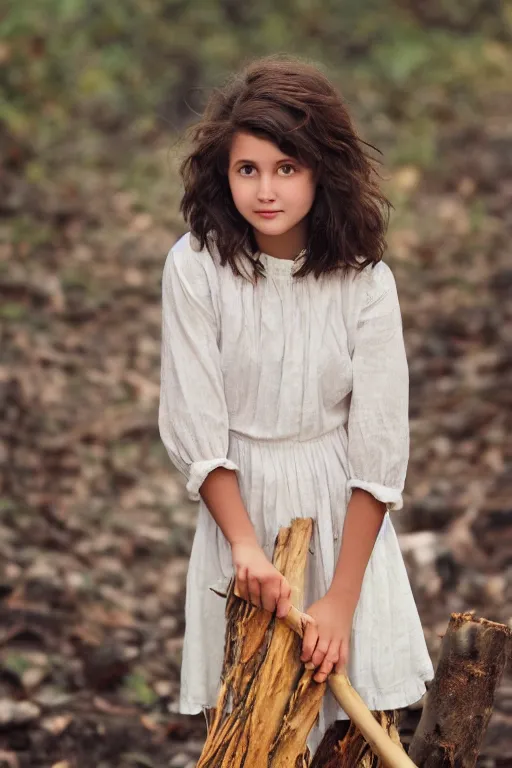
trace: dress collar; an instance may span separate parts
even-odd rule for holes
[[[306,249],[304,249],[293,259],[284,259],[271,256],[264,252],[260,252],[259,257],[268,273],[276,275],[294,275],[300,268],[304,262],[306,257]]]

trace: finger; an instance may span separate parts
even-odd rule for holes
[[[305,663],[311,661],[312,656],[318,639],[318,627],[316,621],[309,621],[306,625],[303,638],[301,660]]]
[[[249,576],[248,581],[250,602],[257,607],[261,608],[261,588],[260,583],[256,577]]]
[[[276,614],[278,618],[285,618],[288,614],[292,606],[291,599],[290,601],[291,593],[291,587],[287,580],[283,579],[280,586],[280,595],[278,599],[277,605],[277,609]]]
[[[319,639],[316,646],[311,659],[315,667],[319,667],[323,662],[328,650],[331,641],[327,641]]]
[[[314,675],[314,680],[319,683],[323,683],[331,672],[333,668],[333,662],[327,660],[327,655],[324,660]]]
[[[276,605],[279,598],[279,585],[273,584],[264,584],[261,590],[261,597],[262,607],[266,610],[272,613],[276,609]]]
[[[314,675],[314,680],[320,683],[324,682],[329,674],[331,673],[334,667],[338,663],[339,657],[339,644],[335,642],[331,642],[328,650],[321,665]]]
[[[247,567],[240,566],[237,571],[236,581],[237,591],[241,598],[248,602],[249,602],[249,598],[247,576]]]

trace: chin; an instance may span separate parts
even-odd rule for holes
[[[289,231],[294,225],[283,224],[283,222],[278,222],[275,220],[262,221],[264,222],[259,221],[253,224],[253,228],[257,231],[263,234],[268,234],[276,236],[282,235]]]

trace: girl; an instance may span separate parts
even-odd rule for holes
[[[306,611],[314,620],[305,631],[301,659],[314,664],[318,683],[342,667],[370,710],[399,709],[421,698],[433,669],[390,513],[400,509],[409,456],[408,371],[396,285],[391,268],[382,260],[389,203],[379,190],[372,163],[364,151],[340,95],[319,69],[294,57],[278,55],[254,61],[211,95],[202,119],[191,130],[192,149],[180,168],[185,189],[180,208],[190,229],[171,249],[164,265],[162,287],[163,317],[159,433],[173,463],[186,477],[189,498],[200,502],[187,579],[180,713],[196,714],[215,706],[220,682],[225,633],[225,600],[210,589],[225,591],[233,575],[243,595],[254,604],[283,617],[290,607],[290,585],[271,563],[276,534],[295,517],[313,517],[314,529],[306,576]],[[327,688],[318,722],[307,741],[313,753],[330,723],[348,719]]]

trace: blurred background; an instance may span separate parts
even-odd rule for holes
[[[345,97],[360,135],[383,151],[383,188],[394,204],[386,256],[398,283],[410,371],[411,455],[402,511],[393,516],[434,664],[452,611],[474,610],[480,617],[512,623],[512,483],[511,479],[512,331],[512,88],[512,6],[495,0],[293,0],[246,2],[239,0],[125,0],[114,4],[89,0],[4,0],[0,17],[0,310],[1,322],[0,687],[0,766],[193,768],[205,734],[204,718],[176,715],[184,615],[184,585],[197,508],[186,500],[183,479],[171,466],[157,428],[160,364],[161,278],[166,252],[187,228],[178,213],[183,129],[200,114],[210,90],[250,57],[277,52],[297,53],[324,66]],[[479,766],[512,766],[512,681],[509,668],[500,685]],[[403,739],[414,731],[422,704],[404,710]]]

